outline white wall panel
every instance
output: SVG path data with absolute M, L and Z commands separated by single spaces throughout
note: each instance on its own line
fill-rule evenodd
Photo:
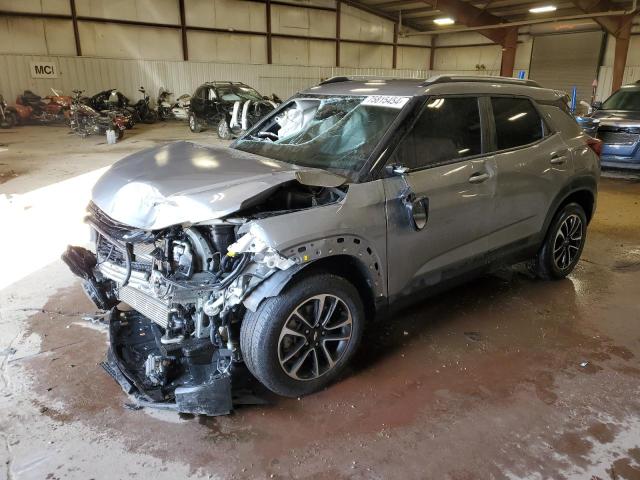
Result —
M 434 70 L 461 71 L 469 71 L 476 70 L 476 65 L 484 65 L 487 70 L 500 70 L 502 51 L 500 45 L 489 45 L 485 46 L 445 48 L 439 48 L 435 49 Z M 440 45 L 440 39 L 437 44 Z
M 36 13 L 59 14 L 70 15 L 70 4 L 69 0 L 0 0 L 0 10 L 16 12 Z
M 120 88 L 131 100 L 139 98 L 138 87 L 143 85 L 155 100 L 159 87 L 166 87 L 178 95 L 193 92 L 197 86 L 206 81 L 221 80 L 241 81 L 253 86 L 265 94 L 275 93 L 284 98 L 332 76 L 345 75 L 371 75 L 387 77 L 427 78 L 431 75 L 425 70 L 378 68 L 349 68 L 260 65 L 219 63 L 110 59 L 65 56 L 55 57 L 20 55 L 0 55 L 0 92 L 11 101 L 26 88 L 45 95 L 51 87 L 60 89 L 69 94 L 74 89 L 82 89 L 91 95 L 107 88 Z M 29 66 L 32 61 L 53 61 L 57 63 L 60 76 L 56 79 L 30 79 Z
M 62 20 L 46 20 L 31 18 L 9 17 L 0 17 L 0 53 L 67 55 L 75 54 L 75 46 L 72 25 L 70 21 Z
M 212 61 L 257 64 L 267 62 L 266 53 L 267 49 L 266 38 L 262 36 L 246 35 L 240 35 L 194 31 L 189 31 L 188 36 L 189 56 L 192 61 Z
M 185 0 L 185 8 L 186 24 L 193 26 L 199 26 L 217 28 L 234 28 L 240 30 L 260 31 L 262 32 L 266 31 L 266 23 L 265 6 L 264 4 L 234 0 Z
M 335 63 L 335 42 L 323 41 L 316 41 L 276 38 L 272 38 L 272 52 L 274 64 L 289 65 L 304 65 L 325 66 L 332 67 Z
M 277 33 L 321 37 L 335 37 L 336 33 L 336 14 L 330 11 L 316 10 L 278 5 L 272 5 L 272 32 Z
M 392 46 L 370 45 L 341 42 L 341 65 L 352 67 L 373 68 L 391 68 L 392 64 Z
M 531 58 L 531 54 L 533 45 L 533 38 L 528 35 L 520 38 L 521 42 L 517 46 L 515 61 L 514 74 L 516 74 L 520 70 L 529 70 Z
M 83 55 L 99 57 L 177 60 L 182 59 L 181 36 L 179 29 L 140 27 L 123 25 L 81 22 L 79 26 L 80 37 Z
M 179 8 L 177 0 L 75 0 L 77 14 L 80 16 L 87 16 L 103 18 L 129 20 L 151 22 L 155 23 L 180 24 Z
M 430 51 L 430 49 L 410 47 L 398 47 L 397 56 L 397 67 L 403 69 L 423 69 L 428 68 Z
M 343 4 L 341 8 L 342 13 L 341 24 L 341 37 L 347 39 L 390 42 L 393 42 L 393 22 L 376 16 L 355 8 Z

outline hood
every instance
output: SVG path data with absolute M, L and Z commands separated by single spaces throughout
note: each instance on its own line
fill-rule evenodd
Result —
M 590 118 L 599 119 L 601 124 L 618 125 L 640 125 L 640 111 L 616 110 L 597 110 L 590 115 Z
M 279 185 L 294 180 L 306 185 L 333 187 L 339 186 L 347 181 L 344 177 L 322 170 L 292 165 L 226 147 L 210 147 L 182 141 L 146 150 L 129 156 L 114 164 L 98 181 L 93 189 L 92 200 L 102 211 L 115 220 L 132 227 L 147 230 L 155 230 L 178 224 L 204 222 L 222 217 L 242 209 L 261 199 Z

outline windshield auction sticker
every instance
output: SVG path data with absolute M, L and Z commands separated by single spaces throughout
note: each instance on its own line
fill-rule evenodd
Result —
M 376 106 L 392 108 L 400 109 L 407 103 L 409 99 L 408 97 L 395 96 L 377 95 L 372 96 L 368 96 L 360 105 L 369 106 Z

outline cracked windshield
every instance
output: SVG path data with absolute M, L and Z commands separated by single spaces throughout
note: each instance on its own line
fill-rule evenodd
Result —
M 236 142 L 235 148 L 269 158 L 299 165 L 332 170 L 344 173 L 356 172 L 362 167 L 407 102 L 407 97 L 363 96 L 337 96 L 318 98 L 295 98 L 257 130 Z

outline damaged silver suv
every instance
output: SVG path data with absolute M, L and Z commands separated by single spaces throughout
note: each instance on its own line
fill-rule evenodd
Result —
M 83 281 L 85 291 L 100 309 L 110 310 L 110 347 L 104 367 L 139 402 L 192 413 L 222 415 L 250 396 L 241 393 L 246 368 L 269 390 L 285 396 L 300 396 L 320 390 L 339 375 L 358 347 L 366 322 L 390 305 L 421 299 L 430 290 L 502 265 L 527 260 L 541 279 L 561 279 L 573 270 L 583 249 L 588 223 L 595 209 L 599 162 L 595 140 L 583 134 L 568 111 L 563 93 L 541 88 L 535 82 L 495 77 L 439 77 L 427 81 L 332 78 L 293 97 L 227 148 L 179 142 L 137 153 L 113 165 L 96 184 L 86 220 L 93 230 L 93 251 L 70 246 L 62 258 Z

